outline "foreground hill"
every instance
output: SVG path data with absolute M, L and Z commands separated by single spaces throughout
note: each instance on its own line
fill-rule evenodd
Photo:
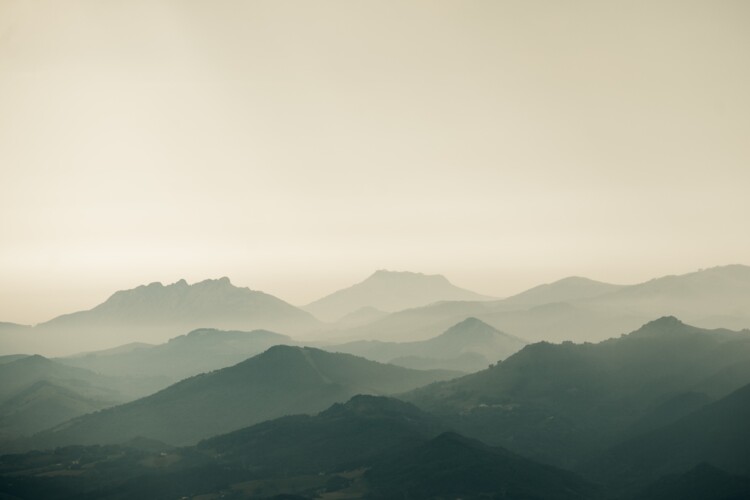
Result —
M 543 499 L 552 500 L 594 498 L 599 492 L 575 474 L 528 460 L 499 447 L 492 447 L 451 432 L 447 432 L 425 443 L 409 449 L 398 449 L 378 460 L 366 474 L 366 479 L 372 486 L 371 498 L 393 499 L 397 498 L 429 499 L 450 497 L 455 498 L 476 498 Z
M 417 369 L 449 369 L 467 372 L 475 372 L 486 368 L 490 364 L 506 358 L 519 350 L 526 344 L 523 340 L 500 331 L 475 318 L 468 318 L 453 326 L 437 337 L 424 341 L 403 343 L 375 341 L 359 341 L 327 347 L 329 351 L 350 353 L 374 360 Z
M 224 435 L 208 439 L 200 443 L 197 448 L 230 463 L 241 462 L 267 476 L 276 476 L 283 470 L 288 473 L 301 474 L 337 471 L 343 468 L 359 468 L 386 451 L 413 443 L 421 443 L 446 430 L 445 426 L 434 417 L 405 402 L 389 398 L 363 395 L 357 395 L 345 403 L 337 403 L 317 415 L 296 415 L 268 421 Z
M 63 315 L 32 328 L 5 334 L 0 344 L 7 353 L 30 352 L 54 355 L 68 355 L 77 352 L 103 349 L 134 342 L 159 343 L 187 331 L 208 327 L 231 330 L 265 329 L 293 333 L 306 332 L 317 328 L 319 324 L 310 314 L 268 294 L 232 285 L 227 277 L 215 280 L 207 280 L 190 285 L 183 280 L 165 286 L 158 282 L 128 290 L 118 291 L 103 303 L 90 310 Z
M 705 463 L 703 463 L 682 474 L 673 474 L 662 477 L 646 488 L 631 496 L 635 500 L 683 500 L 688 499 L 711 500 L 742 500 L 750 498 L 750 477 L 732 474 Z
M 733 393 L 670 424 L 637 437 L 617 446 L 591 463 L 591 469 L 596 476 L 619 485 L 645 484 L 665 475 L 685 474 L 704 463 L 732 474 L 750 475 L 750 385 L 746 385 Z M 712 477 L 703 470 L 704 476 Z
M 147 393 L 151 388 L 151 380 L 118 379 L 102 376 L 87 370 L 67 366 L 37 355 L 16 357 L 0 365 L 0 440 L 6 440 L 33 433 L 58 424 L 77 416 L 134 399 Z
M 655 321 L 628 335 L 596 344 L 532 344 L 489 370 L 414 391 L 405 398 L 426 410 L 438 413 L 454 422 L 458 430 L 491 443 L 500 444 L 525 455 L 568 466 L 604 450 L 620 439 L 649 429 L 649 425 L 662 425 L 681 417 L 709 401 L 722 397 L 750 382 L 750 331 L 734 332 L 726 330 L 704 330 L 686 325 L 671 317 Z
M 382 311 L 391 312 L 425 305 L 439 301 L 474 301 L 491 300 L 491 298 L 457 287 L 441 275 L 428 275 L 417 273 L 379 270 L 365 280 L 348 288 L 340 290 L 307 305 L 303 308 L 322 320 L 335 321 L 364 308 L 371 308 Z
M 51 452 L 0 457 L 0 492 L 20 498 L 177 498 L 204 495 L 208 498 L 270 498 L 279 495 L 289 495 L 281 498 L 445 498 L 518 498 L 559 500 L 597 498 L 594 488 L 574 474 L 527 460 L 502 449 L 490 447 L 448 431 L 433 417 L 406 403 L 382 397 L 357 396 L 344 404 L 337 404 L 315 416 L 297 415 L 273 420 L 204 441 L 195 447 L 178 449 L 161 448 L 154 453 L 127 446 L 67 447 Z
M 259 355 L 231 367 L 189 378 L 148 397 L 130 403 L 78 418 L 35 436 L 31 446 L 46 447 L 67 444 L 91 444 L 120 443 L 139 436 L 177 445 L 190 444 L 207 437 L 231 431 L 258 422 L 286 415 L 317 412 L 334 403 L 344 401 L 356 394 L 391 394 L 410 390 L 437 380 L 451 378 L 454 373 L 443 371 L 420 371 L 382 364 L 345 354 L 336 354 L 310 348 L 276 346 Z
M 233 365 L 262 352 L 275 345 L 291 345 L 295 342 L 288 336 L 262 330 L 256 330 L 251 332 L 235 331 L 226 331 L 203 328 L 171 339 L 167 342 L 159 345 L 133 344 L 114 349 L 61 358 L 57 361 L 70 366 L 76 366 L 112 376 L 132 376 L 136 375 L 156 377 L 161 377 L 164 381 L 162 388 L 187 377 Z

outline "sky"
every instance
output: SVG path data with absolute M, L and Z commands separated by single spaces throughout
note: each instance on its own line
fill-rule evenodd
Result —
M 378 268 L 443 274 L 459 286 L 499 298 L 573 274 L 623 284 L 730 263 L 750 264 L 750 29 L 750 1 L 638 1 L 322 1 L 0 0 L 0 320 L 31 324 L 99 304 L 115 291 L 155 281 L 169 282 L 230 276 L 234 284 L 264 291 L 299 305 L 362 280 Z

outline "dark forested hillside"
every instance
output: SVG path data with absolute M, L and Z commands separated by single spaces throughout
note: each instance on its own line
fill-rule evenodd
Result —
M 0 457 L 0 493 L 17 498 L 77 499 L 85 496 L 96 498 L 177 498 L 204 495 L 208 498 L 284 498 L 440 498 L 450 497 L 473 499 L 485 498 L 582 500 L 599 498 L 597 489 L 575 474 L 528 460 L 500 448 L 490 447 L 445 430 L 445 426 L 433 417 L 406 403 L 382 397 L 356 396 L 344 404 L 336 404 L 315 416 L 302 415 L 279 418 L 204 441 L 195 447 L 173 448 L 149 444 L 153 451 L 133 443 L 105 446 L 71 446 L 52 451 Z
M 342 402 L 357 394 L 391 394 L 407 391 L 434 381 L 450 378 L 455 374 L 444 371 L 421 371 L 383 364 L 344 354 L 330 353 L 316 349 L 284 346 L 276 346 L 259 355 L 231 367 L 189 378 L 150 396 L 107 410 L 83 416 L 37 435 L 32 442 L 36 448 L 69 444 L 92 444 L 119 443 L 139 436 L 176 444 L 190 444 L 204 438 L 238 429 L 254 423 L 286 415 L 318 412 L 336 402 Z
M 629 436 L 672 421 L 750 382 L 750 332 L 734 332 L 726 330 L 705 330 L 688 326 L 670 316 L 647 324 L 631 334 L 596 344 L 532 344 L 490 369 L 458 379 L 416 390 L 404 397 L 420 407 L 451 419 L 459 430 L 488 442 L 502 445 L 525 455 L 565 465 L 571 465 Z

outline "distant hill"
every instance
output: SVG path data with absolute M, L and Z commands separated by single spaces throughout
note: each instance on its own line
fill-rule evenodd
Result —
M 329 333 L 331 336 L 391 342 L 403 342 L 427 340 L 441 334 L 454 325 L 470 317 L 482 318 L 486 315 L 495 311 L 495 301 L 445 301 L 395 312 L 375 319 L 371 322 Z
M 67 366 L 37 355 L 20 357 L 0 365 L 0 438 L 6 440 L 28 435 L 58 424 L 77 416 L 134 399 L 150 389 L 145 381 L 141 384 L 131 379 L 117 379 L 100 375 L 87 370 Z
M 336 404 L 315 416 L 298 415 L 279 418 L 206 440 L 194 447 L 174 449 L 141 439 L 122 446 L 71 446 L 48 452 L 38 452 L 0 457 L 0 494 L 23 498 L 176 498 L 216 497 L 271 498 L 430 498 L 594 499 L 598 491 L 575 474 L 532 462 L 499 448 L 492 448 L 450 432 L 438 420 L 410 405 L 393 399 L 359 395 L 342 404 Z
M 381 311 L 390 312 L 421 306 L 440 301 L 465 300 L 478 301 L 491 299 L 491 298 L 457 287 L 441 275 L 428 275 L 417 273 L 379 270 L 365 280 L 348 288 L 340 290 L 309 304 L 303 308 L 320 319 L 328 321 L 336 321 L 363 308 L 373 308 Z
M 29 328 L 31 327 L 27 325 L 23 325 L 9 322 L 0 322 L 0 332 L 6 331 L 24 329 Z
M 388 315 L 389 314 L 376 308 L 367 306 L 350 313 L 341 318 L 337 321 L 336 326 L 340 328 L 354 327 L 370 323 Z
M 29 435 L 54 426 L 78 416 L 115 405 L 122 400 L 104 399 L 85 395 L 85 391 L 78 392 L 74 390 L 57 385 L 52 382 L 42 380 L 22 390 L 0 403 L 0 439 L 10 440 Z M 0 443 L 0 451 L 4 447 Z
M 262 352 L 275 345 L 292 345 L 296 343 L 288 336 L 262 330 L 256 330 L 251 332 L 235 331 L 225 331 L 205 328 L 195 330 L 185 335 L 180 335 L 161 345 L 131 344 L 108 350 L 58 359 L 63 364 L 85 368 L 100 373 L 115 376 L 140 376 L 162 377 L 164 381 L 162 388 L 187 377 L 233 365 Z
M 561 302 L 530 307 L 505 305 L 502 301 L 471 302 L 454 302 L 448 301 L 396 312 L 366 324 L 331 333 L 330 336 L 400 342 L 430 339 L 453 325 L 470 317 L 474 317 L 501 331 L 512 334 L 533 342 L 543 340 L 557 342 L 573 339 L 580 341 L 597 341 L 612 337 L 635 329 L 652 318 L 626 311 L 597 311 L 581 305 Z
M 405 342 L 359 341 L 327 347 L 326 350 L 354 354 L 370 359 L 418 369 L 450 369 L 468 372 L 473 372 L 485 369 L 488 365 L 505 358 L 521 349 L 527 343 L 516 337 L 506 334 L 475 318 L 468 318 L 453 326 L 440 335 L 432 339 L 416 342 Z
M 0 365 L 0 378 L 3 382 L 0 386 L 0 402 L 7 399 L 39 382 L 52 382 L 59 386 L 72 389 L 96 399 L 122 400 L 124 396 L 115 394 L 111 385 L 113 380 L 87 370 L 67 366 L 37 355 L 23 357 Z
M 186 379 L 157 393 L 130 403 L 78 418 L 35 436 L 32 446 L 56 446 L 66 444 L 86 444 L 117 443 L 139 436 L 177 445 L 194 443 L 201 439 L 241 428 L 251 424 L 285 415 L 317 412 L 334 403 L 344 401 L 356 394 L 392 394 L 406 391 L 439 380 L 450 378 L 455 374 L 444 371 L 420 371 L 382 364 L 345 354 L 335 354 L 311 348 L 276 346 L 259 355 L 231 367 Z
M 546 341 L 559 342 L 564 340 L 597 342 L 635 329 L 654 318 L 672 315 L 704 328 L 750 328 L 750 266 L 732 265 L 713 268 L 677 276 L 667 276 L 636 285 L 613 285 L 577 277 L 566 278 L 550 284 L 539 286 L 503 300 L 485 301 L 454 301 L 442 302 L 395 312 L 363 324 L 342 327 L 328 335 L 351 339 L 374 339 L 388 341 L 405 341 L 422 340 L 436 336 L 450 326 L 468 317 L 475 317 L 499 330 L 511 333 L 530 341 Z
M 32 352 L 56 355 L 67 355 L 77 352 L 104 349 L 132 342 L 162 342 L 179 334 L 199 328 L 214 328 L 232 330 L 264 329 L 293 333 L 306 332 L 319 328 L 319 322 L 308 313 L 277 298 L 259 291 L 236 287 L 226 278 L 207 280 L 190 285 L 183 280 L 165 286 L 158 282 L 128 290 L 118 291 L 103 303 L 90 310 L 63 315 L 23 332 L 5 335 L 0 343 L 6 353 Z
M 722 327 L 739 329 L 750 328 L 750 310 L 747 306 L 750 302 L 750 266 L 736 265 L 729 265 L 702 270 L 682 275 L 660 277 L 647 282 L 622 288 L 612 293 L 593 298 L 586 302 L 585 306 L 592 309 L 607 312 L 628 310 L 634 311 L 643 316 L 655 316 L 674 315 L 699 326 L 710 328 Z
M 584 299 L 588 299 L 611 293 L 624 288 L 624 286 L 605 283 L 581 277 L 568 277 L 549 284 L 543 284 L 502 300 L 502 306 L 531 307 L 562 302 L 568 303 Z
M 8 363 L 19 360 L 24 358 L 29 357 L 29 355 L 23 354 L 16 354 L 12 355 L 6 355 L 0 356 L 0 365 Z
M 647 324 L 629 335 L 595 344 L 531 344 L 492 368 L 451 381 L 434 384 L 405 395 L 405 399 L 428 411 L 435 412 L 456 423 L 457 430 L 491 443 L 502 445 L 530 457 L 568 466 L 602 451 L 619 440 L 648 429 L 648 421 L 660 426 L 681 417 L 707 402 L 719 398 L 750 382 L 750 331 L 704 330 L 686 325 L 671 316 Z M 670 403 L 670 412 L 663 409 L 669 401 L 683 400 L 683 404 Z M 679 399 L 687 393 L 698 393 L 694 397 Z

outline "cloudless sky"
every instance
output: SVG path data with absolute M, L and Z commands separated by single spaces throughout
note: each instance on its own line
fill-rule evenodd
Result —
M 0 0 L 0 320 L 34 324 L 65 312 L 93 307 L 114 291 L 153 281 L 199 280 L 226 275 L 236 284 L 262 290 L 299 305 L 363 279 L 379 268 L 444 274 L 457 285 L 500 297 L 573 274 L 624 284 L 721 264 L 750 263 L 750 2 L 742 1 L 335 1 L 50 1 Z

